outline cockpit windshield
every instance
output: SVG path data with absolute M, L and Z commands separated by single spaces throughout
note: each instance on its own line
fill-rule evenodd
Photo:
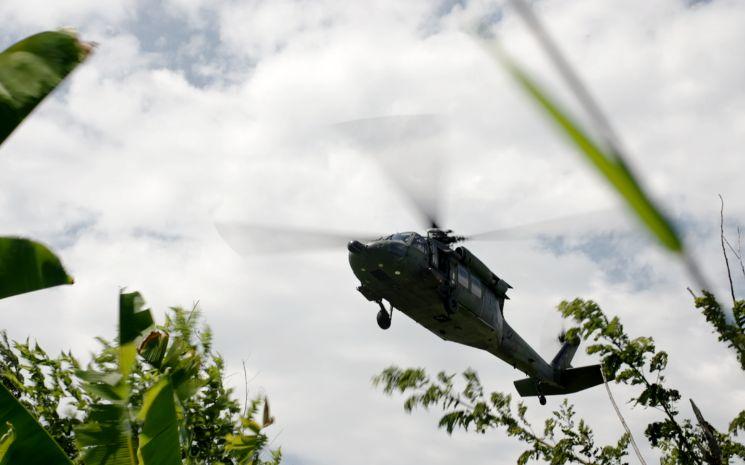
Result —
M 414 239 L 414 238 L 420 236 L 416 233 L 412 232 L 402 232 L 398 233 L 382 238 L 385 240 L 397 241 L 404 242 L 410 244 Z

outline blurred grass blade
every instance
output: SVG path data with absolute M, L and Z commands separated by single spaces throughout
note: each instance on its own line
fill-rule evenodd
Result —
M 64 78 L 90 54 L 93 45 L 80 41 L 72 31 L 61 30 L 43 32 L 29 37 L 0 52 L 0 145 L 34 108 L 51 92 L 59 85 Z
M 151 313 L 149 309 L 143 309 L 144 305 L 144 300 L 138 292 L 126 293 L 120 293 L 119 312 L 119 338 L 120 348 L 119 369 L 125 379 L 130 372 L 136 356 L 136 349 L 135 340 L 146 330 L 154 324 Z
M 139 440 L 140 441 L 138 456 L 140 465 L 181 465 L 181 453 L 178 432 L 178 421 L 176 413 L 173 388 L 168 378 L 164 378 L 159 381 L 144 394 L 142 407 L 137 419 L 143 422 Z
M 11 296 L 60 285 L 73 283 L 73 278 L 68 276 L 59 259 L 44 245 L 27 239 L 7 237 L 0 237 L 0 298 L 5 298 Z
M 87 465 L 137 465 L 131 430 L 128 424 L 125 420 L 126 416 L 125 405 L 117 403 L 112 404 L 99 404 L 93 405 L 87 418 L 86 423 L 75 428 L 76 441 L 81 451 L 83 462 Z
M 554 122 L 586 158 L 621 196 L 651 233 L 669 250 L 678 253 L 683 253 L 683 243 L 671 224 L 644 191 L 629 169 L 615 154 L 604 149 L 597 143 L 564 111 L 550 98 L 546 92 L 508 57 L 500 51 L 496 54 L 500 61 L 523 88 Z
M 5 436 L 11 424 L 14 431 L 15 439 L 9 444 L 1 460 L 0 465 L 47 465 L 51 464 L 60 465 L 66 464 L 73 465 L 65 453 L 46 431 L 16 398 L 0 382 L 0 433 L 3 437 L 3 447 L 5 447 Z

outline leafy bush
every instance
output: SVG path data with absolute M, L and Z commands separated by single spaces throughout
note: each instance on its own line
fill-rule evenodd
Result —
M 164 389 L 170 389 L 173 409 L 169 422 L 175 426 L 174 430 L 178 463 L 267 464 L 280 463 L 280 450 L 268 451 L 268 438 L 263 430 L 274 422 L 265 396 L 254 396 L 243 409 L 224 383 L 224 359 L 213 350 L 211 329 L 202 323 L 199 309 L 195 307 L 188 311 L 180 307 L 172 307 L 164 324 L 147 333 L 140 344 L 126 379 L 120 375 L 121 346 L 102 337 L 96 338 L 100 346 L 84 369 L 78 359 L 69 352 L 51 356 L 36 343 L 9 341 L 4 333 L 0 345 L 0 381 L 39 422 L 60 446 L 70 461 L 80 461 L 89 465 L 111 463 L 114 457 L 124 459 L 123 463 L 171 463 L 172 459 L 159 458 L 156 462 L 147 462 L 147 452 L 142 447 L 142 437 L 147 434 L 147 413 L 152 407 L 152 399 Z M 130 315 L 145 313 L 139 293 L 122 294 L 122 307 L 132 304 Z M 139 444 L 143 461 L 136 453 Z M 169 417 L 159 417 L 157 424 Z

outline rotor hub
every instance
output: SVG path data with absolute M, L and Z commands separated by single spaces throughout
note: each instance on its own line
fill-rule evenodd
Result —
M 428 237 L 438 241 L 445 244 L 451 244 L 459 242 L 465 240 L 465 236 L 452 235 L 453 231 L 449 229 L 448 230 L 444 230 L 437 228 L 433 228 L 427 230 Z

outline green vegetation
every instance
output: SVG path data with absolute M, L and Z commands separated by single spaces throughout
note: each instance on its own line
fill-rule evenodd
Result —
M 728 320 L 719 303 L 711 293 L 704 290 L 701 297 L 694 295 L 696 309 L 697 308 L 701 309 L 702 313 L 706 319 L 713 327 L 718 336 L 718 340 L 725 343 L 730 349 L 734 351 L 743 370 L 745 370 L 745 300 L 735 300 L 732 310 L 732 322 Z
M 92 44 L 81 42 L 73 32 L 62 30 L 43 32 L 29 37 L 0 52 L 0 143 L 2 143 L 45 97 L 51 93 L 78 65 L 85 60 L 92 50 Z
M 25 239 L 8 237 L 0 237 L 0 299 L 28 292 L 64 284 L 73 284 L 73 279 L 67 273 L 59 260 L 47 247 L 40 243 Z
M 60 84 L 91 52 L 92 45 L 79 41 L 76 35 L 69 31 L 47 31 L 27 38 L 0 52 L 0 145 L 13 131 L 36 106 Z M 67 273 L 58 258 L 45 245 L 27 239 L 12 237 L 0 237 L 0 299 L 62 284 L 72 284 L 73 280 Z
M 163 325 L 153 328 L 151 315 L 138 293 L 122 293 L 120 297 L 120 316 L 124 323 L 119 337 L 138 342 L 133 359 L 126 357 L 127 347 L 99 337 L 100 348 L 85 367 L 70 353 L 62 353 L 55 357 L 48 355 L 38 344 L 27 342 L 11 342 L 4 335 L 0 345 L 0 391 L 4 397 L 0 401 L 0 425 L 11 424 L 17 440 L 10 442 L 4 463 L 37 463 L 134 464 L 211 463 L 234 464 L 277 464 L 282 459 L 280 450 L 268 451 L 269 440 L 264 430 L 274 422 L 265 397 L 256 395 L 243 409 L 224 383 L 224 360 L 213 350 L 211 330 L 201 322 L 199 309 L 171 308 Z M 133 328 L 139 328 L 135 338 L 126 335 Z M 131 361 L 125 375 L 122 360 Z M 0 436 L 11 430 L 0 426 Z M 29 438 L 24 444 L 18 438 Z

